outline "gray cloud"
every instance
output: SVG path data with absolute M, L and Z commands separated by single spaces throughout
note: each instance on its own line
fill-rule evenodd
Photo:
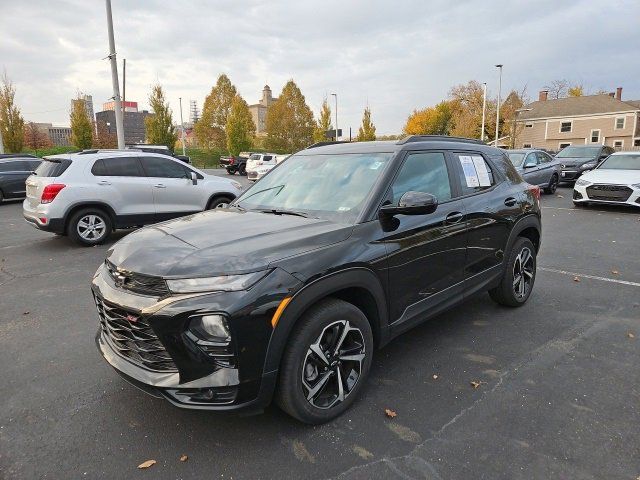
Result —
M 268 81 L 276 95 L 288 79 L 293 78 L 301 88 L 310 106 L 317 112 L 324 96 L 335 91 L 339 95 L 339 126 L 357 131 L 363 107 L 369 102 L 379 133 L 399 133 L 408 113 L 445 98 L 451 86 L 473 79 L 486 82 L 495 93 L 497 80 L 494 63 L 505 63 L 503 89 L 527 87 L 532 98 L 547 81 L 560 77 L 575 80 L 592 89 L 624 87 L 624 98 L 640 98 L 640 65 L 635 60 L 640 31 L 637 27 L 640 5 L 636 0 L 616 0 L 604 3 L 591 0 L 564 2 L 545 0 L 530 2 L 411 0 L 397 2 L 367 1 L 208 1 L 112 0 L 118 57 L 127 59 L 127 98 L 145 104 L 150 85 L 161 81 L 177 115 L 178 97 L 197 100 L 200 106 L 220 72 L 227 73 L 249 103 L 257 102 L 263 85 Z M 112 96 L 109 66 L 106 60 L 107 42 L 104 1 L 0 0 L 0 64 L 16 84 L 18 101 L 27 120 L 68 124 L 69 99 L 79 90 L 92 94 L 97 108 Z

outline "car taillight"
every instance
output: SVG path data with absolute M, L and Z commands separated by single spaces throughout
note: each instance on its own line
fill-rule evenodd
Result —
M 58 194 L 66 185 L 62 184 L 51 184 L 46 186 L 43 190 L 40 203 L 44 204 L 47 203 L 51 203 L 55 199 Z
M 232 165 L 236 162 L 235 161 L 233 157 L 230 157 L 229 160 L 229 164 Z
M 534 197 L 538 200 L 540 200 L 541 194 L 541 190 L 539 186 L 531 185 L 530 187 L 529 185 L 529 190 L 533 193 Z

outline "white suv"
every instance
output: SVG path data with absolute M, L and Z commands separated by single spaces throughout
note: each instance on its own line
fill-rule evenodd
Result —
M 172 157 L 164 155 L 130 150 L 88 150 L 79 153 L 46 157 L 36 171 L 26 180 L 26 199 L 23 204 L 24 219 L 40 229 L 67 236 L 81 245 L 93 245 L 103 242 L 116 228 L 128 228 L 157 222 L 213 208 L 225 206 L 241 193 L 241 184 L 235 181 L 209 175 Z

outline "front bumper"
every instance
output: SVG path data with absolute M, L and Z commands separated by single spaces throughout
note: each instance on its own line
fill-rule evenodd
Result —
M 277 370 L 264 372 L 268 347 L 272 332 L 270 320 L 281 299 L 298 284 L 297 279 L 277 268 L 258 284 L 261 288 L 259 293 L 255 287 L 248 291 L 179 295 L 162 298 L 136 294 L 117 286 L 103 264 L 97 271 L 91 286 L 97 303 L 104 302 L 120 310 L 129 312 L 150 327 L 155 335 L 153 342 L 159 342 L 172 359 L 174 368 L 150 369 L 134 357 L 123 354 L 123 346 L 135 348 L 134 342 L 114 341 L 113 332 L 104 328 L 104 317 L 99 313 L 101 327 L 96 336 L 96 344 L 103 358 L 126 380 L 151 395 L 164 398 L 179 407 L 192 409 L 260 411 L 271 401 L 277 376 Z M 233 359 L 224 365 L 195 342 L 188 328 L 193 315 L 213 312 L 225 314 L 231 332 Z M 144 341 L 148 340 L 148 332 L 142 332 Z M 265 296 L 265 288 L 271 293 Z
M 621 187 L 625 187 L 632 191 L 626 199 L 605 198 L 607 195 L 593 189 L 594 186 L 610 186 L 606 184 L 598 184 L 594 183 L 587 185 L 574 185 L 573 198 L 574 203 L 595 203 L 617 205 L 628 205 L 638 207 L 640 207 L 640 189 L 635 188 L 630 185 L 618 185 Z

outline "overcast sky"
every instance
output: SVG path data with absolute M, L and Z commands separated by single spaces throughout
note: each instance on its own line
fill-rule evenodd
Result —
M 249 104 L 258 102 L 263 85 L 268 82 L 276 97 L 287 80 L 293 77 L 316 114 L 325 96 L 337 91 L 339 102 L 339 127 L 356 131 L 367 101 L 379 134 L 399 133 L 408 114 L 414 109 L 429 106 L 446 97 L 451 86 L 473 79 L 487 83 L 494 94 L 497 90 L 496 63 L 504 63 L 503 91 L 526 86 L 533 100 L 544 83 L 560 77 L 583 83 L 588 90 L 624 88 L 623 99 L 640 99 L 640 2 L 636 0 L 463 1 L 457 0 L 373 1 L 295 0 L 279 1 L 203 0 L 181 1 L 143 0 L 112 0 L 116 46 L 121 76 L 121 58 L 127 58 L 127 100 L 136 100 L 146 107 L 150 86 L 158 80 L 164 87 L 178 122 L 178 98 L 182 96 L 185 122 L 188 116 L 188 100 L 195 99 L 200 107 L 219 74 L 226 73 Z M 108 51 L 105 3 L 101 0 L 0 0 L 0 65 L 16 85 L 18 103 L 26 120 L 69 125 L 69 101 L 78 90 L 93 95 L 95 111 L 112 96 Z

